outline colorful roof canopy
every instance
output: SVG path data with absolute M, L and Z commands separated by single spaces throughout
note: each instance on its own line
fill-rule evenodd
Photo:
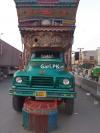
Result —
M 41 29 L 39 30 L 46 31 L 44 30 L 49 31 L 68 31 L 70 30 L 74 31 L 75 29 L 75 24 L 77 8 L 79 3 L 79 0 L 14 0 L 16 5 L 18 17 L 19 25 L 21 31 L 26 30 L 33 31 L 31 30 L 35 31 Z M 56 26 L 58 27 L 56 30 Z M 50 27 L 47 27 L 48 26 Z M 46 28 L 43 28 L 44 27 Z M 64 28 L 61 28 L 62 27 Z

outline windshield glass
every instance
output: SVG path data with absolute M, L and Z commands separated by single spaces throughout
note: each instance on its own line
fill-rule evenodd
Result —
M 57 58 L 61 59 L 63 58 L 63 57 L 62 53 L 53 51 L 37 51 L 33 53 L 31 57 L 31 59 L 35 58 L 48 59 L 57 59 L 55 58 L 59 59 Z
M 46 69 L 50 68 L 48 69 L 64 69 L 65 65 L 65 64 L 61 62 L 57 62 L 45 61 L 46 62 L 40 61 L 41 62 L 35 61 L 31 61 L 29 64 L 30 67 L 34 68 L 38 67 L 36 68 Z

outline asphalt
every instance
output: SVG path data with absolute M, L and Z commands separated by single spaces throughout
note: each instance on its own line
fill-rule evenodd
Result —
M 68 116 L 65 114 L 64 114 L 62 110 L 59 111 L 58 122 L 58 126 L 56 130 L 51 132 L 52 133 L 100 133 L 100 106 L 99 102 L 94 99 L 90 94 L 76 87 L 77 93 L 77 97 L 75 100 L 75 108 L 74 113 L 72 116 Z M 33 131 L 30 131 L 23 128 L 22 123 L 22 114 L 17 112 L 13 110 L 12 105 L 12 96 L 8 95 L 8 91 L 11 86 L 11 78 L 9 79 L 5 79 L 2 81 L 0 81 L 0 133 L 33 133 Z

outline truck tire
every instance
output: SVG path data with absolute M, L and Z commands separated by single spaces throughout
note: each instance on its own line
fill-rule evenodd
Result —
M 74 99 L 66 99 L 65 102 L 65 113 L 68 115 L 72 115 L 74 111 Z
M 22 109 L 25 98 L 20 96 L 13 96 L 12 101 L 13 107 L 15 111 L 20 112 L 22 111 Z

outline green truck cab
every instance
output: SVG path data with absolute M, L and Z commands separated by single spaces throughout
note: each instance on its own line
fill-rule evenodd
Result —
M 66 106 L 66 110 L 67 114 L 71 114 L 73 113 L 74 105 L 74 99 L 76 94 L 75 89 L 75 82 L 73 74 L 67 71 L 67 63 L 65 63 L 64 56 L 64 52 L 60 51 L 54 51 L 46 49 L 47 50 L 40 50 L 32 51 L 31 57 L 29 58 L 28 62 L 23 70 L 19 70 L 14 74 L 12 87 L 9 92 L 12 96 L 13 94 L 13 106 L 16 111 L 21 111 L 24 101 L 24 100 L 26 97 L 30 97 L 34 99 L 35 100 L 39 98 L 40 98 L 43 100 L 48 100 L 53 99 L 64 101 Z
M 96 66 L 94 67 L 93 68 L 91 74 L 92 79 L 96 79 L 97 82 L 100 76 L 100 66 Z

